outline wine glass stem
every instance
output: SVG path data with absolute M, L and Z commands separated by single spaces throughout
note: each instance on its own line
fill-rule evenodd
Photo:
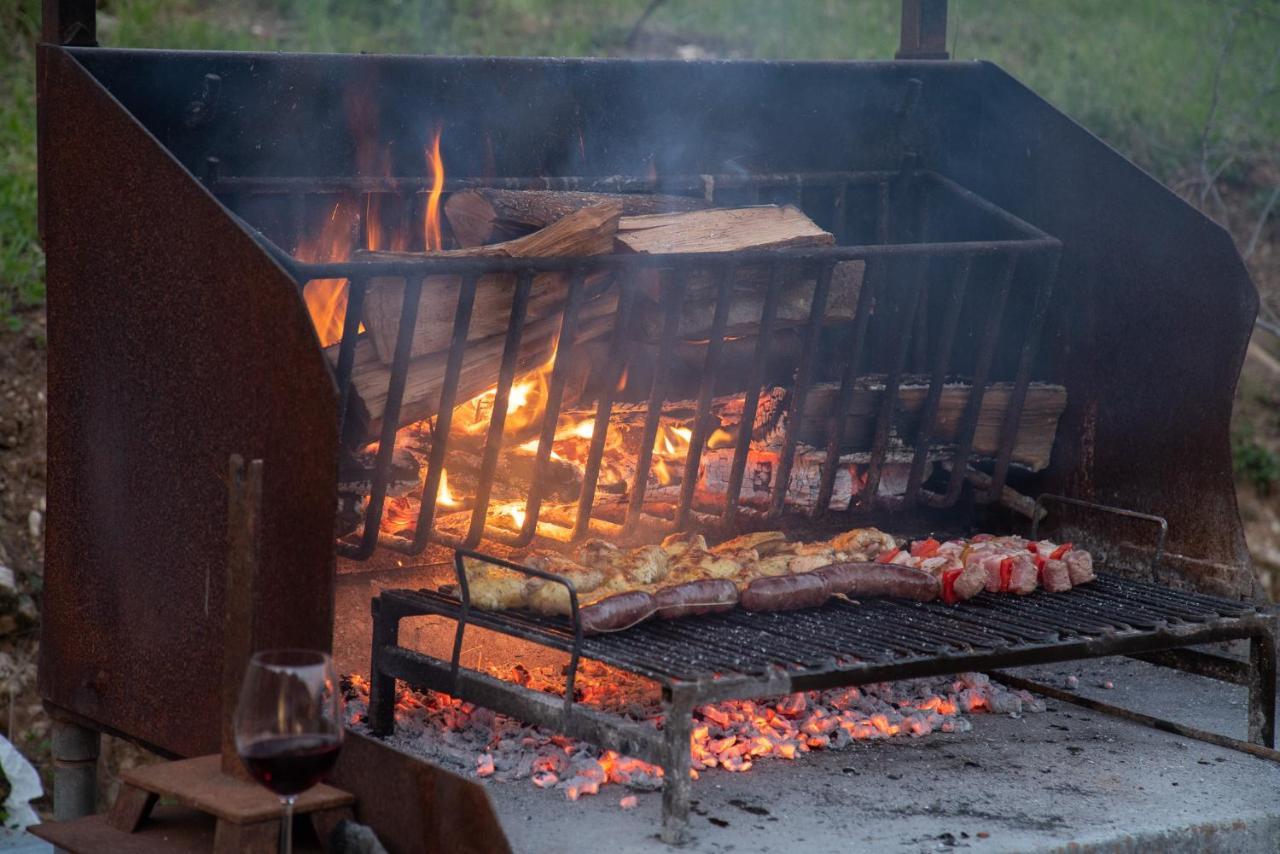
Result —
M 281 823 L 279 849 L 280 854 L 292 854 L 292 837 L 294 810 L 297 795 L 280 798 L 284 809 Z

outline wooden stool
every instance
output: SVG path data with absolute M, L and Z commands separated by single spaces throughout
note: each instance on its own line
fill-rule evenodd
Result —
M 273 854 L 277 851 L 283 807 L 276 796 L 260 785 L 222 773 L 219 755 L 209 755 L 190 759 L 163 763 L 126 770 L 121 773 L 122 787 L 106 821 L 115 829 L 128 833 L 135 832 L 161 797 L 214 816 L 217 820 L 213 851 L 217 854 Z M 322 845 L 326 845 L 330 834 L 340 820 L 353 818 L 354 797 L 346 792 L 321 783 L 299 795 L 295 805 L 295 814 L 309 816 Z

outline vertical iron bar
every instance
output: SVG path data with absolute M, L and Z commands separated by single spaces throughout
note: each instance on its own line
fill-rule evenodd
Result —
M 1248 728 L 1248 741 L 1270 748 L 1275 748 L 1276 690 L 1276 658 L 1275 637 L 1270 633 L 1250 637 Z
M 687 271 L 673 272 L 676 280 L 664 285 L 662 299 L 664 317 L 655 372 L 652 379 L 645 420 L 623 532 L 626 537 L 634 532 L 641 518 L 654 445 L 661 420 L 667 385 L 667 378 L 680 324 L 682 306 L 686 289 Z
M 432 532 L 440 483 L 446 460 L 453 413 L 457 402 L 458 386 L 476 292 L 478 274 L 467 274 L 461 279 L 450 346 L 443 381 L 440 400 L 434 425 L 426 479 L 421 496 L 418 522 L 414 534 L 414 550 L 419 551 L 425 547 Z M 437 278 L 437 282 L 444 283 L 447 279 Z
M 897 407 L 899 386 L 906 361 L 920 295 L 925 286 L 928 258 L 923 258 L 918 263 L 922 274 L 913 277 L 909 289 L 902 297 L 903 303 L 899 309 L 902 313 L 898 334 L 878 413 L 865 489 L 861 494 L 866 498 L 859 503 L 856 496 L 851 497 L 850 510 L 856 502 L 869 507 L 874 503 L 887 454 L 893 418 Z
M 768 517 L 776 518 L 782 514 L 789 485 L 790 474 L 794 464 L 799 429 L 819 348 L 818 346 L 833 269 L 828 265 L 819 270 L 815 283 L 796 379 L 786 417 L 783 444 L 775 479 Z
M 1004 310 L 1018 262 L 1018 254 L 1010 252 L 1007 257 L 995 300 L 989 311 L 987 324 L 979 348 L 973 379 L 960 424 L 957 449 L 954 456 L 947 490 L 941 502 L 931 502 L 943 507 L 953 506 L 958 499 L 964 482 L 983 400 L 985 396 L 990 368 L 999 336 Z
M 364 529 L 359 549 L 359 559 L 367 558 L 376 547 L 394 449 L 395 439 L 405 388 L 421 293 L 425 280 L 420 278 L 406 280 L 404 300 L 394 352 L 386 402 L 383 414 L 371 492 L 365 516 Z
M 718 273 L 717 301 L 714 312 L 701 379 L 695 418 L 687 451 L 678 507 L 676 515 L 676 529 L 683 529 L 687 524 L 696 489 L 702 452 L 707 438 L 707 421 L 714 393 L 716 376 L 719 366 L 732 299 L 733 280 L 736 268 L 732 263 L 724 263 Z
M 1041 279 L 1035 297 L 1033 313 L 1028 325 L 1016 373 L 1015 384 L 1009 399 L 1001 428 L 999 447 L 989 492 L 989 500 L 997 501 L 1004 487 L 1013 451 L 1017 441 L 1021 418 L 1029 384 L 1032 364 L 1039 346 L 1041 334 L 1047 314 L 1060 260 L 1060 250 L 1054 250 L 1049 260 L 1049 268 Z
M 836 188 L 833 203 L 833 212 L 832 223 L 837 245 L 845 245 L 849 240 L 848 215 L 848 198 L 849 182 L 841 181 Z
M 486 438 L 470 527 L 465 541 L 468 548 L 475 547 L 483 535 L 495 475 L 502 446 L 510 392 L 517 371 L 521 340 L 525 324 L 533 278 L 532 272 L 525 270 L 518 273 L 491 415 Z
M 742 413 L 735 441 L 735 449 L 726 492 L 726 504 L 722 518 L 723 527 L 727 530 L 732 530 L 738 508 L 761 389 L 764 379 L 769 356 L 770 344 L 786 267 L 782 262 L 773 262 L 760 321 L 759 332 L 743 404 Z
M 661 837 L 664 842 L 673 845 L 678 844 L 684 839 L 687 827 L 691 785 L 691 759 L 690 746 L 693 700 L 683 691 L 673 689 L 671 698 L 665 707 L 662 751 L 664 776 L 663 795 L 663 809 Z
M 585 297 L 585 285 L 586 271 L 579 269 L 571 279 L 549 384 L 547 403 L 544 412 L 541 432 L 535 458 L 534 475 L 527 500 L 525 520 L 515 545 L 522 547 L 531 542 L 535 534 L 541 507 L 543 487 L 547 480 L 549 464 L 565 388 L 567 374 L 575 345 L 578 326 L 578 314 Z
M 340 437 L 345 437 L 347 410 L 350 403 L 351 385 L 351 377 L 354 365 L 360 319 L 368 280 L 361 276 L 348 281 L 347 290 L 347 299 L 336 371 L 336 376 L 339 392 L 339 418 L 338 433 Z
M 878 182 L 877 189 L 877 210 L 876 243 L 882 245 L 888 244 L 892 233 L 891 210 L 891 189 L 889 180 L 885 179 Z
M 817 502 L 810 515 L 819 519 L 828 512 L 835 481 L 839 468 L 839 458 L 858 376 L 861 370 L 862 360 L 874 298 L 874 288 L 881 276 L 883 268 L 888 262 L 878 257 L 865 260 L 863 282 L 858 296 L 851 347 L 842 374 L 838 398 L 832 422 L 829 428 L 825 459 L 822 471 Z
M 385 647 L 398 645 L 399 614 L 392 613 L 392 608 L 378 596 L 371 599 L 372 623 L 372 647 L 370 659 L 370 684 L 368 714 L 370 728 L 376 735 L 385 737 L 393 733 L 396 679 L 383 673 L 379 665 L 382 651 Z
M 307 225 L 306 218 L 307 206 L 306 201 L 308 197 L 301 193 L 291 193 L 287 196 L 289 204 L 289 213 L 293 228 L 292 241 L 291 245 L 297 249 L 303 235 L 307 233 Z
M 585 536 L 588 531 L 609 424 L 615 392 L 627 359 L 627 340 L 631 310 L 634 303 L 639 268 L 634 268 L 619 285 L 622 289 L 615 321 L 608 363 L 606 367 L 605 387 L 601 391 L 584 473 L 583 483 L 573 530 L 571 537 L 575 541 Z
M 920 420 L 915 441 L 915 449 L 904 499 L 909 505 L 915 502 L 922 483 L 929 454 L 929 448 L 943 392 L 966 289 L 972 270 L 973 256 L 965 255 L 959 259 L 957 273 L 937 349 L 934 367 L 927 396 L 921 410 Z

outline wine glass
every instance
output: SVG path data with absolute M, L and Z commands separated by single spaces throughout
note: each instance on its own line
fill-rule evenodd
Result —
M 319 651 L 283 649 L 257 652 L 251 659 L 245 673 L 234 722 L 237 751 L 249 772 L 257 781 L 280 797 L 285 812 L 281 821 L 280 853 L 291 854 L 294 804 L 298 795 L 317 784 L 335 763 L 343 740 L 341 699 L 330 655 Z

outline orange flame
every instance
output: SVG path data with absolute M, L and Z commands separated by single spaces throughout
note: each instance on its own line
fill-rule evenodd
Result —
M 437 250 L 443 248 L 443 244 L 439 208 L 445 180 L 445 171 L 440 149 L 440 144 L 442 129 L 440 125 L 434 129 L 431 146 L 426 153 L 427 165 L 432 181 L 432 187 L 429 195 L 424 225 L 424 245 L 427 250 Z
M 355 205 L 340 200 L 335 205 L 315 238 L 300 240 L 294 256 L 306 263 L 329 263 L 343 261 L 349 257 L 355 240 L 355 225 L 360 215 Z M 340 340 L 347 306 L 347 283 L 345 279 L 312 280 L 305 287 L 303 293 L 304 300 L 322 346 L 328 346 Z
M 447 470 L 442 468 L 437 497 L 437 505 L 443 507 L 456 507 L 460 504 L 450 491 L 448 484 Z

